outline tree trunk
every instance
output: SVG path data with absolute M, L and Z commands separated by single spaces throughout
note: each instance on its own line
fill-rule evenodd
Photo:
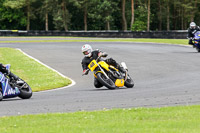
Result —
M 106 23 L 106 30 L 110 30 L 110 22 L 108 20 Z
M 48 31 L 48 12 L 46 12 L 45 17 L 45 30 Z
M 169 5 L 169 1 L 167 0 L 167 31 L 171 30 L 170 29 L 170 22 L 169 15 L 170 17 Z
M 131 16 L 131 21 L 130 30 L 131 30 L 134 23 L 134 0 L 131 0 L 131 14 L 132 18 Z
M 147 31 L 151 30 L 150 29 L 150 0 L 148 0 L 148 13 L 147 26 Z
M 65 30 L 66 31 L 68 31 L 67 18 L 66 10 L 67 12 L 66 7 L 66 2 L 67 1 L 63 0 L 62 3 L 63 17 L 63 22 Z
M 87 31 L 87 16 L 88 12 L 87 11 L 87 4 L 84 9 L 84 30 Z
M 30 4 L 29 0 L 27 0 L 27 28 L 26 28 L 28 32 L 30 29 Z
M 158 28 L 160 32 L 162 29 L 162 7 L 160 1 L 160 0 L 158 2 L 159 13 L 158 13 L 159 27 L 160 28 Z
M 125 14 L 125 4 L 126 0 L 122 0 L 122 28 L 123 30 L 127 30 L 127 24 Z
M 176 9 L 177 11 L 177 7 L 174 0 L 174 5 L 173 18 L 173 30 L 176 30 L 176 21 L 177 23 L 176 18 L 177 13 Z

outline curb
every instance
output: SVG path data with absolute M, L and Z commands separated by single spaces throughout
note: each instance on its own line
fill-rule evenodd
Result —
M 20 49 L 18 47 L 17 50 L 18 50 L 24 54 L 25 55 L 39 63 L 52 70 L 57 73 L 61 76 L 65 78 L 69 78 L 67 79 L 71 80 L 72 83 L 70 85 L 59 88 L 52 89 L 50 90 L 38 91 L 37 93 L 45 92 L 54 91 L 60 90 L 63 89 L 74 86 L 76 83 L 75 81 L 68 77 L 62 74 L 56 70 L 47 65 L 43 63 L 37 59 L 29 55 Z

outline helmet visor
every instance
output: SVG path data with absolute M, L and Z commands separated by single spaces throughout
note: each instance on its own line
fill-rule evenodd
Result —
M 88 51 L 84 51 L 83 54 L 86 55 L 90 54 L 91 52 L 91 50 L 86 50 Z
M 191 26 L 191 29 L 195 29 L 197 27 L 195 26 Z

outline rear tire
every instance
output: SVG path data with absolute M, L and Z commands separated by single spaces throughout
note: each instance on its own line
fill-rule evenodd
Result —
M 97 73 L 97 75 L 96 75 L 99 82 L 103 85 L 109 89 L 113 90 L 114 89 L 116 88 L 115 83 L 110 79 L 106 79 L 105 75 L 101 73 Z
M 134 86 L 134 82 L 128 73 L 127 78 L 127 80 L 126 80 L 124 85 L 128 88 L 133 88 Z

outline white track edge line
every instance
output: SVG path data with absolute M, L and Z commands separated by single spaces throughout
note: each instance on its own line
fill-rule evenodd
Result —
M 39 91 L 36 93 L 44 92 L 55 91 L 67 88 L 75 85 L 76 83 L 74 80 L 66 76 L 54 69 L 47 65 L 43 63 L 37 59 L 29 55 L 20 49 L 18 47 L 17 50 L 18 50 L 24 54 L 25 55 L 39 63 L 52 70 L 57 73 L 61 76 L 65 78 L 69 78 L 67 79 L 71 80 L 72 83 L 70 85 L 59 88 L 52 89 L 50 90 Z

